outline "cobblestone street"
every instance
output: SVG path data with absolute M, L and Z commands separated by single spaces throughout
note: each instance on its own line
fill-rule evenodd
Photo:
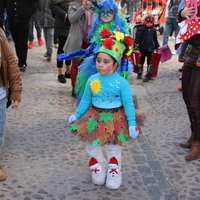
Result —
M 188 150 L 179 147 L 179 143 L 187 139 L 190 135 L 189 121 L 181 92 L 176 89 L 182 84 L 178 78 L 181 74 L 178 70 L 183 65 L 177 61 L 177 55 L 173 55 L 172 59 L 164 63 L 160 63 L 158 76 L 146 83 L 136 79 L 136 74 L 132 74 L 132 87 L 139 111 L 147 116 L 142 132 L 137 139 L 132 139 L 125 143 L 122 149 L 122 158 L 123 182 L 121 187 L 117 190 L 109 190 L 104 186 L 96 186 L 91 182 L 90 171 L 87 165 L 89 158 L 85 151 L 85 144 L 80 141 L 78 137 L 67 131 L 68 126 L 67 121 L 68 117 L 73 114 L 76 107 L 71 94 L 70 78 L 66 84 L 62 84 L 57 81 L 56 55 L 56 49 L 54 49 L 54 55 L 51 63 L 47 63 L 43 55 L 45 54 L 45 45 L 39 47 L 35 42 L 35 47 L 28 50 L 28 66 L 25 73 L 21 72 L 23 83 L 23 88 L 22 101 L 18 109 L 14 110 L 8 109 L 6 134 L 1 156 L 1 161 L 3 169 L 8 176 L 7 180 L 1 182 L 0 187 L 0 199 L 3 200 L 200 200 L 200 159 L 189 162 L 185 161 L 184 157 Z M 170 40 L 170 47 L 174 45 L 174 40 Z M 161 35 L 158 40 L 162 40 Z

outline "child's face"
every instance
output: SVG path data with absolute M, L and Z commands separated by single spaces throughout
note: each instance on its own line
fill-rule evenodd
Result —
M 114 16 L 114 12 L 110 10 L 104 9 L 104 11 L 103 9 L 101 13 L 100 11 L 100 19 L 104 22 L 109 22 L 113 20 Z
M 154 20 L 152 19 L 146 19 L 144 22 L 147 27 L 149 27 L 153 26 L 154 22 Z
M 99 73 L 103 75 L 108 75 L 112 74 L 117 67 L 118 66 L 117 62 L 114 62 L 114 59 L 109 55 L 105 53 L 101 52 L 100 51 L 97 55 L 96 60 L 96 66 Z

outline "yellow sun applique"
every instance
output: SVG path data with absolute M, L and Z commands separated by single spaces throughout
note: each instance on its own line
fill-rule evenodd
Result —
M 91 80 L 90 85 L 90 89 L 91 87 L 92 92 L 96 94 L 96 93 L 100 92 L 102 87 L 101 86 L 100 80 L 98 79 L 93 79 L 95 80 Z

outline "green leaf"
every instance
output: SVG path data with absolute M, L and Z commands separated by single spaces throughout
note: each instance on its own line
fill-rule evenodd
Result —
M 77 128 L 78 124 L 74 123 L 70 124 L 70 126 L 68 130 L 68 131 L 72 131 L 77 130 Z
M 89 132 L 89 133 L 94 130 L 95 130 L 95 126 L 99 123 L 93 119 L 95 118 L 90 117 L 92 118 L 89 118 L 88 122 L 86 123 L 88 124 L 87 128 Z
M 128 135 L 124 135 L 124 130 L 121 130 L 119 135 L 118 136 L 118 140 L 121 140 L 122 142 L 126 142 L 126 137 L 128 137 Z
M 97 139 L 92 142 L 92 146 L 95 146 L 99 144 L 102 144 L 99 139 L 100 138 Z
M 110 112 L 103 112 L 101 113 L 100 114 L 100 120 L 105 122 L 112 121 L 115 119 L 112 117 L 110 117 L 114 114 Z

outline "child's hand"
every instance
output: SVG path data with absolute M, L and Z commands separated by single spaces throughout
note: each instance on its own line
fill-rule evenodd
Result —
M 68 122 L 71 123 L 77 120 L 77 118 L 73 115 L 69 117 Z
M 129 126 L 129 133 L 130 137 L 135 138 L 138 136 L 139 132 L 139 130 L 137 126 Z

